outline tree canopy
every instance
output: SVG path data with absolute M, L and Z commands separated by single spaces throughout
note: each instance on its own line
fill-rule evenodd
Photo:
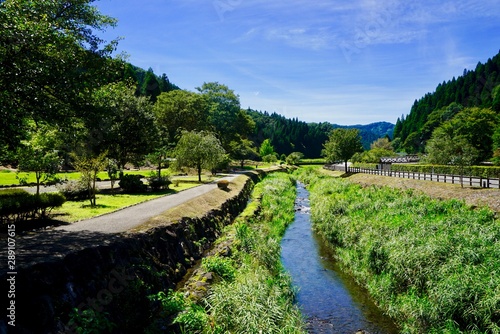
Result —
M 328 140 L 324 144 L 323 154 L 328 162 L 333 163 L 333 162 L 342 161 L 345 163 L 345 170 L 347 173 L 348 161 L 355 153 L 363 151 L 361 140 L 358 129 L 343 129 L 339 128 L 332 131 L 329 136 Z
M 216 168 L 225 158 L 225 153 L 226 153 L 217 137 L 212 133 L 204 131 L 197 132 L 193 131 L 184 131 L 175 149 L 176 164 L 178 168 L 185 167 L 196 168 L 199 182 L 201 182 L 201 175 L 202 169 L 207 169 L 211 170 Z
M 0 118 L 2 130 L 0 137 L 0 148 L 12 150 L 25 135 L 27 121 L 54 123 L 70 123 L 73 117 L 82 117 L 86 109 L 88 97 L 92 90 L 108 80 L 120 68 L 120 64 L 108 58 L 116 46 L 116 41 L 106 42 L 99 38 L 94 32 L 115 25 L 116 20 L 101 14 L 92 4 L 95 0 L 42 0 L 38 1 L 20 0 L 8 0 L 0 3 Z

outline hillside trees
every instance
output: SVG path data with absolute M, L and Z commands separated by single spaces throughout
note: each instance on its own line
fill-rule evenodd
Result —
M 120 62 L 112 61 L 109 56 L 115 47 L 116 41 L 107 43 L 96 36 L 93 31 L 116 25 L 115 20 L 100 13 L 92 4 L 94 0 L 72 0 L 68 1 L 58 0 L 48 1 L 8 0 L 0 3 L 0 95 L 0 120 L 3 131 L 0 135 L 0 147 L 14 151 L 20 140 L 26 137 L 27 121 L 44 122 L 64 125 L 72 121 L 72 117 L 83 117 L 89 96 L 94 88 L 105 82 L 120 69 Z
M 497 55 L 490 59 L 484 64 L 478 63 L 474 71 L 464 70 L 463 75 L 438 85 L 435 92 L 426 94 L 421 98 L 415 101 L 409 113 L 406 117 L 401 117 L 396 124 L 394 135 L 395 138 L 399 138 L 403 144 L 403 149 L 410 151 L 423 152 L 426 142 L 432 133 L 430 126 L 435 128 L 447 119 L 439 120 L 434 112 L 438 110 L 442 110 L 454 104 L 463 106 L 466 108 L 478 107 L 484 109 L 490 108 L 498 114 L 500 111 L 500 97 L 498 93 L 500 84 L 500 52 Z M 409 136 L 413 137 L 408 140 Z

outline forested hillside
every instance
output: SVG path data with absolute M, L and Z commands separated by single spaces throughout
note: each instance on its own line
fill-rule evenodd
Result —
M 250 135 L 250 139 L 255 142 L 258 146 L 266 139 L 270 139 L 273 146 L 278 153 L 287 155 L 293 152 L 302 152 L 308 158 L 316 158 L 320 157 L 324 142 L 328 139 L 328 135 L 333 129 L 341 127 L 346 128 L 355 128 L 360 130 L 363 146 L 365 149 L 369 149 L 371 143 L 379 138 L 387 136 L 392 137 L 394 125 L 387 122 L 381 122 L 363 125 L 342 126 L 326 122 L 316 123 L 307 123 L 296 118 L 290 119 L 276 113 L 262 112 L 248 109 L 247 113 L 254 121 L 256 125 L 254 133 Z
M 500 53 L 483 64 L 479 62 L 474 70 L 464 70 L 463 75 L 438 85 L 435 92 L 427 94 L 414 102 L 410 112 L 407 116 L 403 116 L 397 120 L 394 131 L 394 136 L 399 143 L 400 147 L 409 153 L 418 152 L 424 152 L 427 141 L 431 138 L 433 130 L 437 128 L 443 123 L 452 119 L 460 112 L 470 115 L 470 108 L 475 107 L 482 109 L 490 109 L 498 115 L 500 111 Z

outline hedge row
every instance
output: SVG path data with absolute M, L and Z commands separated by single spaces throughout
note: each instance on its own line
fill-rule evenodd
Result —
M 7 190 L 0 191 L 0 221 L 2 224 L 10 222 L 16 222 L 25 221 L 29 219 L 33 219 L 46 218 L 48 213 L 54 208 L 62 206 L 66 199 L 61 193 L 43 193 L 39 195 L 31 194 L 24 190 L 20 189 L 9 189 Z

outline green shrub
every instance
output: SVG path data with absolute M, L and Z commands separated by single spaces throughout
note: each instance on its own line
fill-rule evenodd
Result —
M 202 263 L 203 268 L 208 271 L 213 272 L 225 280 L 231 281 L 234 280 L 235 274 L 235 270 L 234 265 L 232 260 L 228 258 L 216 256 L 209 257 L 203 258 Z
M 180 324 L 181 328 L 184 333 L 202 333 L 204 328 L 208 325 L 209 318 L 203 307 L 193 303 L 187 307 L 185 311 L 181 313 L 175 318 L 173 323 Z
M 123 190 L 126 193 L 138 193 L 145 192 L 147 188 L 147 186 L 142 182 L 141 177 L 140 175 L 133 175 L 127 174 L 122 176 L 120 180 L 119 185 Z
M 90 194 L 85 184 L 80 180 L 71 180 L 57 186 L 57 189 L 64 195 L 67 200 L 71 201 L 75 201 L 86 200 L 90 198 Z
M 62 206 L 66 200 L 63 194 L 57 193 L 43 193 L 39 195 L 31 194 L 23 190 L 17 189 L 13 189 L 0 192 L 0 220 L 3 224 L 9 221 L 24 221 L 28 219 L 45 218 L 47 217 L 47 213 L 51 211 L 53 208 Z
M 61 207 L 66 201 L 66 199 L 64 195 L 60 193 L 43 193 L 38 196 L 35 196 L 37 201 L 38 213 L 39 218 L 46 218 L 48 213 L 53 209 L 57 207 Z
M 152 190 L 153 191 L 159 191 L 164 189 L 168 189 L 170 184 L 172 183 L 168 177 L 169 176 L 164 176 L 158 177 L 157 175 L 148 178 L 148 183 Z
M 162 290 L 155 295 L 150 296 L 149 299 L 160 303 L 163 314 L 166 316 L 175 314 L 185 309 L 186 305 L 186 302 L 182 293 L 174 291 L 171 288 L 166 295 Z
M 11 189 L 7 190 L 0 191 L 0 215 L 2 222 L 11 221 L 17 221 L 26 220 L 36 209 L 36 201 L 35 196 L 31 194 L 24 190 L 18 189 Z

